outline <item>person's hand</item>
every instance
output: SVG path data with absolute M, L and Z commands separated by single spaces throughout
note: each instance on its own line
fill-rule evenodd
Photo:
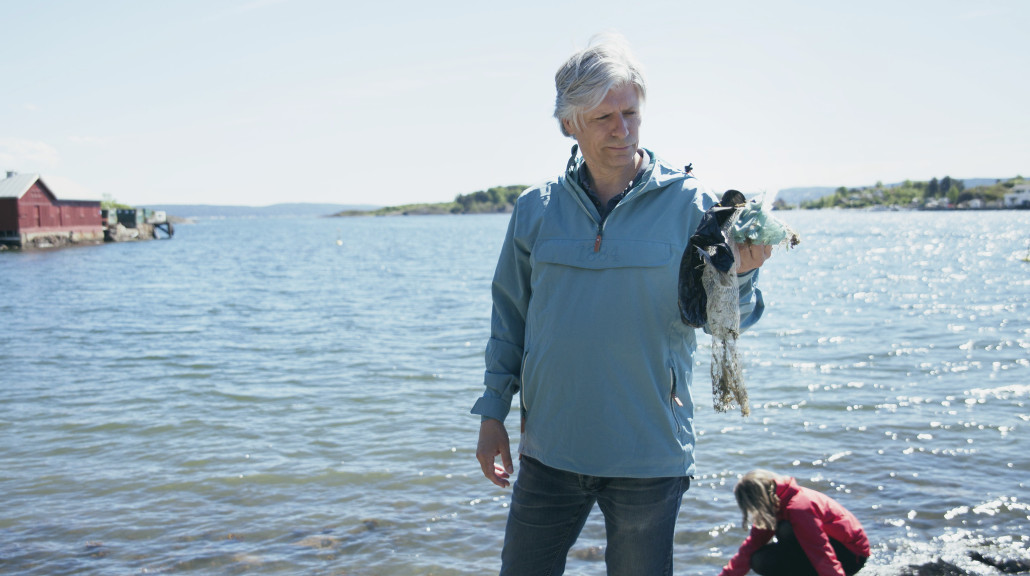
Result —
M 508 479 L 514 471 L 513 467 L 508 434 L 503 423 L 496 419 L 488 418 L 481 421 L 476 457 L 486 478 L 496 485 L 503 488 L 508 487 L 510 483 Z M 496 465 L 496 458 L 500 454 L 502 465 Z
M 771 256 L 772 250 L 772 245 L 754 244 L 737 244 L 740 260 L 737 272 L 739 274 L 743 274 L 758 268 Z

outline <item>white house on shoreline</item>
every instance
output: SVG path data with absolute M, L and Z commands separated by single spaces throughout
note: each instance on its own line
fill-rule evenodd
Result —
M 1004 195 L 1004 206 L 1007 208 L 1019 207 L 1025 205 L 1030 205 L 1030 184 L 1021 184 L 1013 187 L 1011 192 Z

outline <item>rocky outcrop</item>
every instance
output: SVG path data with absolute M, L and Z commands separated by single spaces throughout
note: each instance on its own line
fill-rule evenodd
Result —
M 977 576 L 977 573 L 970 572 L 942 559 L 937 560 L 919 565 L 910 565 L 900 572 L 900 576 Z M 979 552 L 971 551 L 968 555 L 972 560 L 993 568 L 1001 574 L 1030 574 L 1030 560 L 1024 559 L 1002 559 L 989 557 Z
M 105 235 L 104 240 L 108 242 L 120 242 L 144 240 L 149 240 L 157 238 L 153 224 L 140 224 L 133 228 L 128 228 L 119 224 L 105 228 Z

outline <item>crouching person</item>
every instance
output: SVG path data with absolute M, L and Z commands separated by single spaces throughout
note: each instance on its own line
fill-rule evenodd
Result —
M 859 521 L 839 503 L 820 492 L 799 486 L 794 478 L 759 469 L 746 473 L 735 486 L 734 495 L 743 515 L 743 524 L 746 529 L 751 518 L 751 532 L 736 554 L 722 570 L 721 576 L 742 576 L 752 570 L 762 576 L 851 576 L 862 568 L 870 554 L 869 541 Z M 775 534 L 776 542 L 770 542 Z

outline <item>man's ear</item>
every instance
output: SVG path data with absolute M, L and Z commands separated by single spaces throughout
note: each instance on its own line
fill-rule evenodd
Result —
M 562 119 L 562 124 L 565 130 L 570 136 L 575 137 L 575 129 L 573 124 L 570 119 L 564 118 L 566 119 Z

